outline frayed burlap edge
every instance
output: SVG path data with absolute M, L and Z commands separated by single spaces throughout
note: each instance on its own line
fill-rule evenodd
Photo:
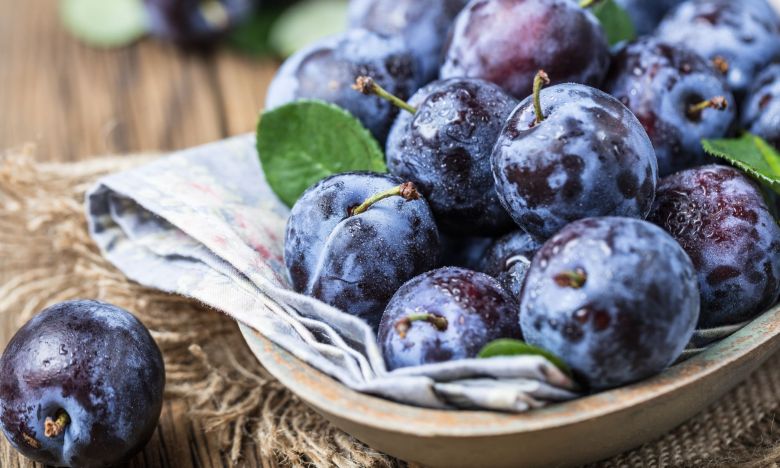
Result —
M 0 313 L 10 317 L 17 328 L 46 305 L 73 298 L 97 298 L 131 310 L 149 327 L 165 355 L 167 375 L 167 399 L 180 399 L 190 408 L 189 417 L 196 419 L 204 429 L 217 432 L 227 457 L 235 465 L 242 465 L 242 451 L 255 444 L 264 465 L 365 466 L 395 466 L 398 462 L 371 449 L 329 424 L 263 370 L 244 343 L 234 322 L 219 313 L 187 299 L 154 291 L 132 283 L 103 259 L 87 234 L 83 210 L 83 194 L 99 176 L 143 163 L 150 157 L 111 157 L 75 164 L 36 164 L 28 150 L 3 156 L 0 163 Z M 780 395 L 780 356 L 775 356 L 748 380 L 702 414 L 661 439 L 594 466 L 770 466 L 780 459 L 780 428 L 776 427 Z M 15 466 L 10 461 L 19 459 L 4 439 L 0 443 L 0 466 Z

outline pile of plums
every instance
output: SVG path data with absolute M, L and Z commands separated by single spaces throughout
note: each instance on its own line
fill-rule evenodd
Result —
M 680 356 L 696 329 L 743 323 L 774 304 L 780 294 L 780 230 L 761 188 L 738 169 L 715 163 L 703 152 L 701 140 L 735 136 L 744 128 L 780 146 L 780 18 L 764 0 L 621 1 L 642 36 L 611 48 L 594 13 L 572 0 L 354 0 L 351 4 L 351 31 L 314 44 L 290 58 L 280 69 L 268 92 L 269 109 L 304 97 L 325 100 L 349 110 L 385 147 L 389 174 L 354 172 L 330 176 L 309 188 L 293 207 L 286 231 L 285 258 L 293 288 L 361 318 L 374 327 L 389 369 L 475 357 L 488 342 L 500 338 L 518 338 L 562 357 L 582 385 L 595 390 L 625 385 L 660 372 Z

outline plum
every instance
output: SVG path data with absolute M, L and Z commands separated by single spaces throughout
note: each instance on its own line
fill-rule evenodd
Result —
M 646 35 L 652 33 L 658 24 L 669 10 L 684 0 L 616 0 L 616 3 L 625 9 L 629 15 L 635 27 L 636 33 L 640 35 Z
M 598 21 L 592 13 L 581 8 L 573 0 L 473 0 L 457 16 L 449 42 L 445 49 L 445 57 L 440 72 L 440 78 L 472 77 L 494 82 L 520 100 L 531 94 L 534 77 L 539 68 L 547 71 L 554 83 L 572 82 L 599 86 L 607 73 L 610 57 L 607 39 Z
M 285 241 L 285 262 L 294 289 L 363 319 L 376 329 L 387 303 L 398 288 L 409 279 L 435 267 L 439 250 L 439 234 L 428 204 L 417 192 L 414 185 L 388 175 L 365 172 L 350 172 L 331 176 L 310 187 L 294 205 L 287 226 Z
M 443 46 L 455 17 L 469 0 L 352 0 L 349 5 L 349 27 L 367 29 L 382 34 L 402 37 L 420 65 L 423 83 L 437 79 Z
M 691 339 L 699 316 L 699 293 L 693 264 L 681 246 L 664 230 L 646 221 L 628 218 L 606 217 L 580 220 L 570 224 L 545 243 L 534 258 L 528 273 L 520 302 L 520 322 L 526 341 L 561 357 L 580 380 L 592 389 L 604 389 L 624 385 L 656 374 L 675 361 Z
M 514 298 L 519 298 L 524 281 L 534 255 L 542 245 L 535 238 L 523 231 L 515 231 L 493 242 L 483 257 L 480 265 L 479 270 L 497 279 L 510 293 Z
M 739 96 L 743 95 L 756 75 L 766 63 L 780 56 L 780 20 L 772 8 L 763 0 L 690 0 L 681 4 L 661 21 L 655 36 L 666 42 L 685 45 L 706 59 L 723 61 L 727 64 L 726 73 L 727 80 L 733 92 Z
M 161 353 L 147 329 L 128 312 L 113 305 L 91 300 L 79 300 L 57 304 L 42 311 L 20 329 L 10 341 L 0 360 L 0 423 L 6 436 L 13 446 L 30 459 L 50 465 L 86 468 L 111 466 L 127 460 L 143 448 L 155 430 L 162 408 L 165 371 Z
M 711 165 L 680 172 L 662 179 L 659 184 L 656 201 L 649 219 L 669 232 L 684 248 L 692 260 L 697 272 L 701 296 L 701 313 L 699 325 L 706 328 L 739 323 L 748 320 L 774 304 L 780 295 L 780 228 L 771 214 L 759 188 L 737 169 L 716 165 Z
M 488 275 L 460 268 L 446 267 L 417 276 L 402 286 L 395 294 L 385 310 L 379 329 L 378 340 L 383 352 L 389 370 L 404 367 L 476 357 L 480 350 L 491 341 L 501 338 L 521 338 L 517 304 L 500 285 L 497 281 Z
M 545 76 L 539 72 L 537 92 L 519 104 L 510 116 L 493 149 L 492 166 L 499 199 L 517 224 L 524 230 L 541 240 L 547 239 L 569 222 L 588 217 L 607 216 L 646 217 L 652 205 L 657 181 L 657 160 L 649 137 L 636 117 L 615 98 L 588 86 L 576 84 L 557 85 L 538 91 Z
M 479 268 L 487 251 L 493 243 L 495 239 L 488 237 L 467 237 L 449 236 L 442 234 L 440 237 L 441 248 L 439 257 L 441 266 L 456 267 L 460 267 L 478 271 L 482 271 Z
M 350 89 L 359 76 L 368 76 L 390 92 L 402 99 L 408 99 L 419 87 L 421 80 L 416 62 L 401 38 L 385 36 L 361 29 L 354 29 L 342 34 L 325 38 L 297 52 L 285 61 L 273 79 L 268 90 L 265 105 L 269 110 L 299 99 L 318 99 L 338 105 L 353 114 L 383 144 L 398 112 L 396 107 L 377 97 L 364 97 Z
M 721 138 L 727 136 L 736 119 L 736 102 L 722 75 L 707 61 L 694 52 L 680 45 L 671 45 L 652 38 L 643 38 L 628 44 L 618 52 L 612 63 L 611 69 L 603 89 L 626 105 L 637 117 L 650 137 L 658 160 L 659 176 L 665 176 L 677 171 L 704 164 L 711 159 L 705 153 L 701 144 L 702 139 Z
M 200 47 L 210 45 L 237 24 L 248 19 L 256 8 L 257 0 L 144 0 L 145 5 L 149 20 L 150 32 L 155 36 L 188 47 Z
M 766 67 L 756 78 L 748 93 L 743 105 L 742 114 L 742 126 L 752 133 L 766 140 L 780 151 L 780 62 Z
M 413 181 L 429 202 L 441 230 L 452 235 L 499 235 L 510 231 L 515 224 L 499 202 L 491 170 L 491 155 L 493 146 L 507 118 L 517 104 L 516 100 L 502 91 L 498 86 L 483 80 L 464 78 L 434 81 L 417 92 L 408 103 L 414 112 L 403 112 L 394 123 L 386 145 L 388 171 L 400 178 Z

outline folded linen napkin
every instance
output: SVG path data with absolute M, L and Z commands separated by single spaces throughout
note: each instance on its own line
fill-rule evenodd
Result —
M 284 229 L 289 210 L 277 198 L 267 184 L 256 153 L 253 135 L 246 135 L 173 154 L 136 169 L 104 177 L 87 194 L 86 207 L 90 233 L 107 259 L 134 281 L 156 289 L 191 297 L 222 311 L 255 330 L 311 366 L 335 378 L 352 389 L 423 407 L 483 409 L 519 412 L 578 397 L 575 383 L 545 358 L 537 356 L 502 357 L 456 361 L 388 372 L 372 329 L 361 320 L 290 289 L 283 258 Z

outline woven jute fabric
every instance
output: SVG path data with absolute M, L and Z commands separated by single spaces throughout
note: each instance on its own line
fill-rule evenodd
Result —
M 103 259 L 88 235 L 83 210 L 85 192 L 99 176 L 136 166 L 151 159 L 143 156 L 109 157 L 76 164 L 37 164 L 30 152 L 20 151 L 0 156 L 0 313 L 9 316 L 17 327 L 47 305 L 72 298 L 93 298 L 113 303 L 134 312 L 149 328 L 164 354 L 167 374 L 166 399 L 181 399 L 190 409 L 188 416 L 199 421 L 208 431 L 217 431 L 235 465 L 242 466 L 242 448 L 255 445 L 269 463 L 294 466 L 398 466 L 402 463 L 369 448 L 333 426 L 299 400 L 269 374 L 258 363 L 244 343 L 235 323 L 222 314 L 187 299 L 150 290 L 131 282 Z M 687 423 L 658 440 L 594 466 L 622 467 L 639 466 L 776 466 L 780 458 L 780 429 L 774 418 L 780 414 L 780 355 L 773 357 L 752 376 L 711 407 Z M 14 450 L 0 437 L 0 467 L 9 465 Z

